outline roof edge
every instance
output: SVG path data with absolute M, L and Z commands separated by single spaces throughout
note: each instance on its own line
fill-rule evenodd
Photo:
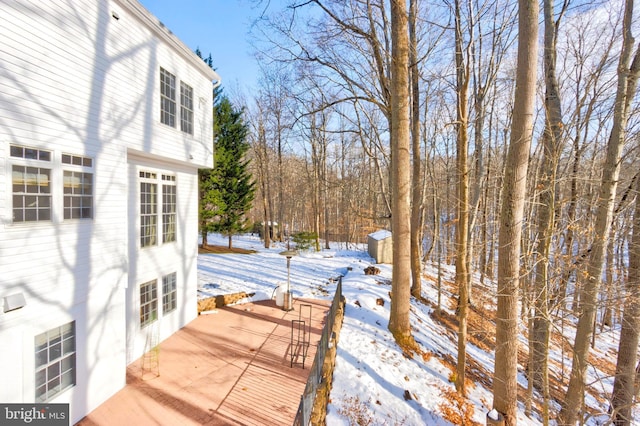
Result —
M 185 59 L 192 64 L 203 74 L 210 80 L 219 84 L 222 78 L 192 51 L 167 27 L 154 15 L 150 12 L 140 3 L 136 0 L 112 0 L 116 3 L 128 11 L 144 25 L 154 32 L 160 38 L 172 47 Z

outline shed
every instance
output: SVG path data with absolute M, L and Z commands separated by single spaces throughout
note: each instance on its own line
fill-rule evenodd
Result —
M 368 235 L 368 254 L 377 261 L 375 263 L 392 263 L 393 259 L 392 232 L 386 230 L 380 230 Z

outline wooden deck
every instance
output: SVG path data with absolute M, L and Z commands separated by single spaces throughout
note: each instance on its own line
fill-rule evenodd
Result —
M 202 315 L 161 343 L 159 352 L 158 375 L 153 371 L 142 371 L 142 357 L 127 368 L 127 386 L 76 424 L 84 426 L 109 426 L 118 424 L 137 425 L 292 425 L 307 379 L 330 302 L 326 301 L 295 299 L 292 312 L 284 312 L 272 300 L 221 308 L 214 314 Z M 301 364 L 291 365 L 291 320 L 298 320 L 303 304 L 312 305 L 312 313 L 310 343 L 304 370 Z M 308 323 L 307 307 L 302 309 L 303 320 Z

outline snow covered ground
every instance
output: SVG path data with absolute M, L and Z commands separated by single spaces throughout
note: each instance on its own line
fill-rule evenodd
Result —
M 468 386 L 468 400 L 458 399 L 451 378 L 457 352 L 456 334 L 432 318 L 433 307 L 413 301 L 411 321 L 414 337 L 421 347 L 421 353 L 406 358 L 388 330 L 391 282 L 391 265 L 374 265 L 381 270 L 379 275 L 365 275 L 363 269 L 374 264 L 364 247 L 360 250 L 342 250 L 338 248 L 319 252 L 302 252 L 290 261 L 290 285 L 294 297 L 329 299 L 333 297 L 337 276 L 343 276 L 343 293 L 347 301 L 344 321 L 340 335 L 327 420 L 328 425 L 441 425 L 462 424 L 462 417 L 484 426 L 486 413 L 491 409 L 492 396 L 489 384 L 493 369 L 493 351 L 469 343 L 467 349 L 468 359 L 474 363 L 475 384 Z M 255 301 L 273 298 L 276 286 L 287 283 L 286 258 L 278 253 L 287 249 L 279 245 L 266 250 L 257 236 L 234 236 L 233 247 L 255 250 L 256 254 L 199 254 L 198 262 L 199 298 L 244 291 L 255 295 L 243 301 Z M 598 334 L 598 348 L 603 357 L 610 357 L 617 352 L 617 332 Z M 600 371 L 590 368 L 588 381 L 596 382 L 604 395 L 610 394 L 613 380 Z M 423 296 L 434 304 L 437 299 L 436 283 L 423 279 Z M 570 360 L 561 365 L 562 355 L 558 347 L 551 352 L 551 359 L 559 360 L 551 368 L 562 368 L 567 377 L 570 371 Z M 587 392 L 586 403 L 606 412 L 608 403 Z M 541 425 L 538 417 L 529 419 L 520 405 L 518 425 Z M 211 234 L 208 244 L 226 246 L 227 239 Z M 442 307 L 450 316 L 455 314 L 449 307 L 449 292 L 444 292 Z M 587 425 L 602 425 L 607 416 L 591 417 Z M 445 280 L 453 281 L 453 269 L 447 268 L 444 272 Z M 438 271 L 427 268 L 424 275 L 435 277 Z M 526 388 L 526 377 L 521 373 L 518 381 Z M 552 409 L 555 413 L 559 407 L 554 405 Z

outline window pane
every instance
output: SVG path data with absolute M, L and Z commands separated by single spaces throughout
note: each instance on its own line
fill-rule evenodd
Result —
M 68 339 L 63 342 L 63 355 L 66 355 L 70 353 L 75 352 L 75 340 L 73 339 Z
M 60 364 L 61 363 L 57 362 L 48 367 L 47 370 L 47 375 L 49 379 L 50 380 L 60 374 Z
M 62 353 L 62 346 L 61 342 L 55 344 L 50 346 L 49 353 L 49 360 L 52 361 L 57 359 L 61 357 Z
M 19 146 L 11 145 L 10 148 L 10 156 L 15 157 L 23 158 L 24 154 L 24 148 Z
M 75 369 L 75 354 L 65 357 L 61 362 L 61 369 L 62 373 L 66 372 L 72 369 Z
M 62 374 L 61 379 L 61 388 L 64 389 L 71 386 L 75 385 L 75 375 L 73 369 Z
M 47 397 L 50 399 L 55 395 L 61 391 L 60 380 L 60 376 L 58 375 L 55 377 L 50 379 L 47 385 L 48 387 L 48 393 Z
M 46 348 L 48 343 L 47 338 L 47 333 L 43 333 L 35 337 L 35 347 L 36 351 L 40 351 L 45 348 Z
M 36 372 L 36 377 L 35 384 L 36 382 L 36 387 L 39 387 L 46 383 L 46 370 L 43 369 Z
M 21 222 L 25 221 L 24 214 L 23 210 L 19 209 L 14 209 L 13 212 L 13 221 L 16 222 Z
M 37 403 L 46 401 L 46 385 L 42 385 L 42 386 L 36 388 L 36 401 Z
M 47 364 L 48 362 L 48 350 L 45 345 L 44 349 L 37 352 L 36 353 L 35 357 L 36 367 L 42 366 Z
M 13 205 L 14 209 L 17 208 L 24 207 L 24 197 L 21 195 L 14 195 L 13 198 Z
M 38 220 L 37 211 L 34 209 L 26 209 L 24 212 L 24 221 L 36 221 Z

